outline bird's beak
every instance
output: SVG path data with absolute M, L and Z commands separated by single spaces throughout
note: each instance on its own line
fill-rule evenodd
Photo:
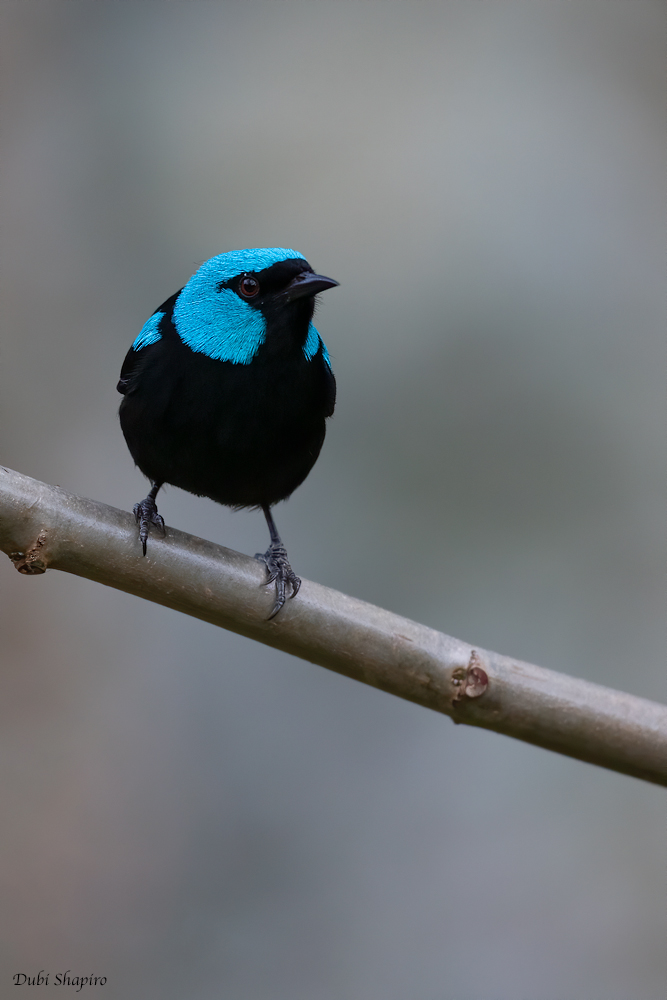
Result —
M 313 296 L 324 290 L 337 286 L 340 283 L 330 278 L 309 272 L 303 272 L 295 277 L 287 286 L 283 292 L 281 297 L 287 302 L 291 302 L 301 298 Z

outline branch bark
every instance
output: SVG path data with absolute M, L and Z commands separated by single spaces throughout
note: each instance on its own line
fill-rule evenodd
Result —
M 456 722 L 482 727 L 576 758 L 658 784 L 667 785 L 667 706 L 649 701 L 475 647 L 374 606 L 305 580 L 295 601 L 289 601 L 275 620 L 266 621 L 274 599 L 271 588 L 264 588 L 265 570 L 256 560 L 169 527 L 163 540 L 156 534 L 143 558 L 133 515 L 0 467 L 0 547 L 24 575 L 39 575 L 49 568 L 59 569 L 120 589 L 236 632 L 444 714 Z

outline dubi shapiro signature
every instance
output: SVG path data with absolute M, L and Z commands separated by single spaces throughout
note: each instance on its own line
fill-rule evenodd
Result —
M 24 973 L 17 973 L 12 978 L 13 984 L 17 986 L 26 985 L 34 986 L 41 985 L 53 985 L 76 986 L 75 992 L 80 992 L 84 986 L 104 986 L 107 982 L 107 976 L 87 976 L 71 975 L 70 968 L 65 972 L 56 974 L 52 979 L 51 974 L 42 969 L 39 973 L 31 975 Z

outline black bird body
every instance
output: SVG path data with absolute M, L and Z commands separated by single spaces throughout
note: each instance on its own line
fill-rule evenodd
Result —
M 154 485 L 154 493 L 135 508 L 145 544 L 150 523 L 161 523 L 153 498 L 164 482 L 231 507 L 261 507 L 267 516 L 274 549 L 263 556 L 277 585 L 277 612 L 284 601 L 285 583 L 292 583 L 293 597 L 298 585 L 268 509 L 288 497 L 307 477 L 319 454 L 325 435 L 325 421 L 334 411 L 336 388 L 326 349 L 311 323 L 315 293 L 336 283 L 313 273 L 304 258 L 289 258 L 260 269 L 248 269 L 215 286 L 226 293 L 225 307 L 210 315 L 203 310 L 201 329 L 213 329 L 213 339 L 203 340 L 195 317 L 203 299 L 196 297 L 181 322 L 191 336 L 188 344 L 179 328 L 178 301 L 188 286 L 169 298 L 151 317 L 149 334 L 137 340 L 124 360 L 118 390 L 124 395 L 120 408 L 121 427 L 135 463 Z M 248 360 L 234 362 L 232 347 L 223 345 L 227 302 L 234 311 L 236 355 Z M 246 301 L 237 287 L 242 279 L 252 292 L 254 280 L 260 288 Z M 219 301 L 206 285 L 206 295 L 216 308 Z M 220 255 L 201 269 L 230 255 Z M 278 565 L 271 564 L 279 547 Z
M 261 346 L 251 365 L 238 365 L 194 353 L 180 340 L 171 321 L 171 299 L 160 308 L 166 312 L 160 326 L 163 339 L 127 356 L 121 375 L 125 395 L 120 408 L 121 425 L 130 451 L 138 467 L 151 481 L 167 483 L 233 507 L 259 507 L 283 501 L 304 481 L 318 457 L 325 435 L 325 418 L 332 414 L 335 401 L 335 378 L 321 355 L 308 362 L 302 352 L 310 317 L 304 316 L 303 330 L 286 331 L 285 342 L 274 345 L 273 339 Z

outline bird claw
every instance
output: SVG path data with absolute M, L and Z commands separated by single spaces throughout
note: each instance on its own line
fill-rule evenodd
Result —
M 157 506 L 154 499 L 149 496 L 140 502 L 134 505 L 133 510 L 136 522 L 140 525 L 139 538 L 142 545 L 143 555 L 146 556 L 147 548 L 147 542 L 151 525 L 157 525 L 165 536 L 166 532 L 164 520 L 158 512 Z
M 281 544 L 272 544 L 265 553 L 257 553 L 254 558 L 265 563 L 269 575 L 263 585 L 267 586 L 275 582 L 276 600 L 267 620 L 273 619 L 285 604 L 287 597 L 287 583 L 291 588 L 289 599 L 294 598 L 298 592 L 301 584 L 301 579 L 295 574 L 290 565 L 285 547 Z

